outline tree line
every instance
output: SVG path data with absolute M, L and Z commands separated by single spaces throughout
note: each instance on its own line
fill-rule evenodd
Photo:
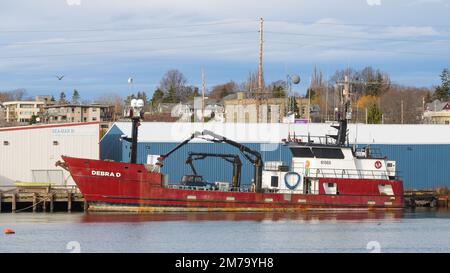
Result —
M 322 122 L 335 119 L 336 109 L 340 105 L 342 86 L 346 77 L 350 82 L 353 105 L 353 118 L 354 122 L 371 123 L 420 123 L 425 104 L 436 99 L 447 102 L 450 98 L 450 72 L 446 67 L 440 75 L 441 84 L 430 88 L 422 88 L 399 85 L 392 82 L 389 74 L 369 66 L 359 70 L 350 68 L 338 70 L 326 80 L 320 69 L 315 68 L 312 74 L 311 82 L 304 97 L 311 100 L 311 104 L 318 105 L 320 109 L 320 114 L 311 117 L 313 122 Z M 192 101 L 194 97 L 201 95 L 198 87 L 189 84 L 187 79 L 179 70 L 173 69 L 166 72 L 161 79 L 159 85 L 154 91 L 150 98 L 144 90 L 123 98 L 119 95 L 113 93 L 96 98 L 95 101 L 115 106 L 117 113 L 122 113 L 123 107 L 130 104 L 131 99 L 138 98 L 145 100 L 145 110 L 150 112 L 161 103 L 186 103 Z M 231 81 L 216 85 L 206 91 L 206 95 L 211 99 L 219 101 L 228 96 L 243 91 L 252 94 L 257 90 L 257 72 L 250 73 L 242 84 Z M 288 95 L 286 80 L 278 80 L 263 86 L 263 96 L 274 98 L 284 98 Z M 0 101 L 22 100 L 26 98 L 26 92 L 23 88 L 11 91 L 0 93 Z M 74 88 L 70 101 L 64 92 L 60 93 L 57 103 L 62 104 L 70 103 L 75 104 L 81 103 L 80 93 Z M 299 110 L 293 98 L 294 112 L 299 116 Z M 52 95 L 52 101 L 56 101 Z

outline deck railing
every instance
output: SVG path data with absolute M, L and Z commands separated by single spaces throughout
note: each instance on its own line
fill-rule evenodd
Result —
M 343 169 L 313 168 L 297 167 L 295 166 L 291 169 L 296 170 L 301 169 L 306 177 L 317 178 L 338 178 L 361 179 L 379 179 L 388 180 L 390 177 L 387 171 L 381 170 L 380 171 L 374 170 L 365 170 Z

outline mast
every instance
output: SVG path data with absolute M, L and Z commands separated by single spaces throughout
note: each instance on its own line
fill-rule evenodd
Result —
M 202 122 L 204 122 L 204 118 L 205 102 L 205 80 L 204 69 L 202 66 Z
M 258 77 L 258 87 L 256 100 L 257 122 L 258 124 L 260 121 L 260 110 L 261 98 L 263 91 L 263 35 L 264 19 L 260 17 L 260 31 L 259 29 L 260 35 L 260 39 L 259 56 Z

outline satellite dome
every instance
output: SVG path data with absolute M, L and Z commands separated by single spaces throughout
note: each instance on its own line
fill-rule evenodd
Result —
M 300 82 L 300 77 L 297 75 L 294 75 L 290 76 L 290 78 L 293 84 L 299 84 Z

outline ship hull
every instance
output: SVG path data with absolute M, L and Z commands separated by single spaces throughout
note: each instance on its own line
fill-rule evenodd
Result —
M 155 172 L 149 172 L 144 165 L 64 157 L 64 163 L 89 205 L 89 210 L 94 211 L 149 212 L 200 211 L 290 211 L 313 210 L 372 210 L 381 209 L 386 210 L 403 208 L 403 187 L 401 181 L 389 180 L 337 179 L 332 179 L 332 183 L 337 183 L 341 193 L 337 195 L 324 194 L 321 190 L 316 194 L 267 193 L 193 190 L 164 187 L 162 174 Z M 380 195 L 378 188 L 380 184 L 391 185 L 394 193 L 393 195 Z M 330 179 L 321 179 L 320 183 L 331 183 Z

